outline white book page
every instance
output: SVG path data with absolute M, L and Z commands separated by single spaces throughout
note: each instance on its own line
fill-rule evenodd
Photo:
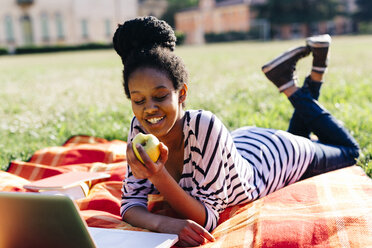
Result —
M 110 247 L 115 248 L 129 248 L 133 247 L 150 248 L 156 247 L 157 248 L 168 248 L 175 244 L 178 240 L 178 236 L 175 234 L 169 234 L 149 232 L 133 231 L 115 229 L 101 228 L 88 227 L 89 232 L 93 238 L 94 242 L 96 243 L 97 247 L 102 248 Z

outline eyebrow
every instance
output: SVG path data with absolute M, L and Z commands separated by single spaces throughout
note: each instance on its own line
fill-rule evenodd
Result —
M 167 87 L 162 85 L 152 88 L 155 90 L 160 89 L 167 89 Z M 136 90 L 130 92 L 131 94 L 136 93 L 140 93 L 140 91 L 134 91 Z

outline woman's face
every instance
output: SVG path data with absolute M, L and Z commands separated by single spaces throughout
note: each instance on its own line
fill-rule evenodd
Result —
M 168 78 L 167 74 L 159 70 L 151 68 L 140 68 L 133 72 L 129 79 L 128 84 L 133 113 L 146 131 L 156 136 L 161 140 L 169 134 L 177 127 L 182 129 L 182 118 L 184 114 L 182 104 L 186 98 L 186 85 L 179 90 L 176 90 L 173 85 L 172 81 Z

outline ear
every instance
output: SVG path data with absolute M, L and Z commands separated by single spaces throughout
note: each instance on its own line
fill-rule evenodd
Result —
M 186 87 L 188 86 L 184 83 L 182 87 L 179 91 L 179 103 L 183 103 L 186 100 L 188 87 Z

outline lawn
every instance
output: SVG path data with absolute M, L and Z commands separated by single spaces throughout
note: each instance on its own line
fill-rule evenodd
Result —
M 132 115 L 129 102 L 124 95 L 122 87 L 122 67 L 120 59 L 113 50 L 32 55 L 0 56 L 0 168 L 5 169 L 10 161 L 15 159 L 26 160 L 37 150 L 47 146 L 61 145 L 70 136 L 80 134 L 92 135 L 109 139 L 126 139 L 129 125 Z M 292 111 L 292 107 L 283 95 L 278 94 L 276 88 L 268 81 L 260 70 L 261 65 L 288 48 L 304 44 L 303 40 L 260 42 L 229 43 L 201 46 L 186 46 L 177 48 L 176 52 L 184 59 L 190 73 L 189 90 L 186 108 L 191 109 L 203 108 L 214 112 L 231 130 L 244 125 L 253 125 L 286 130 Z M 332 42 L 330 65 L 321 96 L 319 101 L 349 128 L 362 147 L 362 154 L 358 163 L 372 177 L 372 72 L 370 64 L 372 57 L 372 36 L 359 36 L 357 37 L 335 37 Z M 310 70 L 311 57 L 299 61 L 298 72 L 301 82 Z

